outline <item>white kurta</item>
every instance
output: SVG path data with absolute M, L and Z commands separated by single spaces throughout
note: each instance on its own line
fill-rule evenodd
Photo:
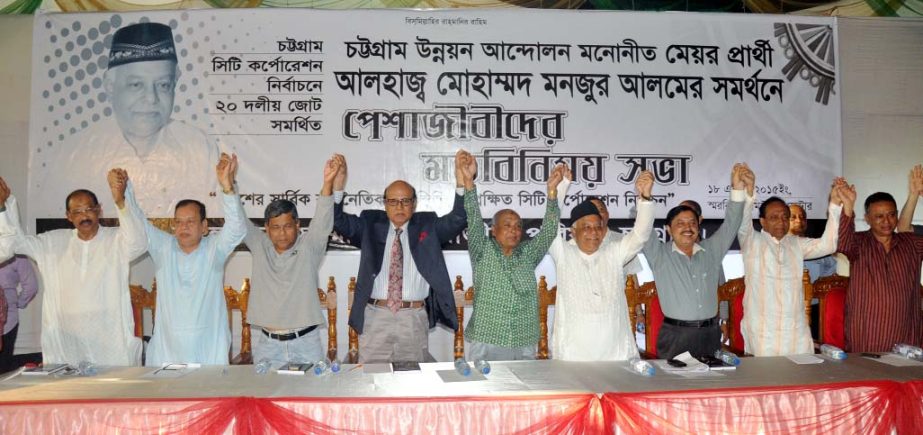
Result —
M 148 349 L 145 365 L 158 366 L 164 363 L 194 363 L 228 365 L 231 337 L 223 288 L 224 268 L 228 257 L 246 235 L 245 216 L 238 195 L 221 195 L 225 218 L 224 226 L 218 233 L 204 237 L 196 250 L 188 254 L 181 250 L 174 236 L 164 232 L 149 224 L 145 226 L 150 247 L 150 253 L 155 265 L 157 285 L 156 320 L 152 337 Z
M 756 356 L 775 356 L 810 353 L 814 352 L 812 337 L 805 317 L 804 294 L 802 280 L 805 259 L 819 258 L 833 253 L 836 249 L 841 205 L 830 205 L 823 237 L 817 239 L 795 236 L 788 234 L 778 241 L 765 231 L 755 232 L 751 219 L 744 218 L 738 234 L 744 266 L 746 288 L 743 301 L 744 313 L 741 323 L 741 332 L 745 341 L 745 351 Z M 752 209 L 752 199 L 747 200 L 746 210 Z
M 603 242 L 598 251 L 590 255 L 582 253 L 573 240 L 566 242 L 560 234 L 552 244 L 549 252 L 556 264 L 557 285 L 552 344 L 552 357 L 556 359 L 578 361 L 625 360 L 638 355 L 637 345 L 632 332 L 624 288 L 625 282 L 623 264 L 638 253 L 651 234 L 653 222 L 653 202 L 639 200 L 635 222 L 632 231 L 616 242 Z
M 46 203 L 56 208 L 49 210 L 43 209 L 43 203 L 36 204 L 38 215 L 57 216 L 63 214 L 63 198 L 72 191 L 79 188 L 86 188 L 98 193 L 109 191 L 103 175 L 112 167 L 124 168 L 131 176 L 136 188 L 135 194 L 138 205 L 151 217 L 172 217 L 175 203 L 185 198 L 191 198 L 204 202 L 209 212 L 217 211 L 218 201 L 209 196 L 209 192 L 215 192 L 218 187 L 214 167 L 219 158 L 217 148 L 200 129 L 178 120 L 172 120 L 159 131 L 151 150 L 142 155 L 125 139 L 115 119 L 107 119 L 71 136 L 65 143 L 46 171 L 39 188 L 54 201 Z
M 133 197 L 131 183 L 126 191 L 125 208 L 119 211 L 120 226 L 116 228 L 100 227 L 95 237 L 88 241 L 80 240 L 75 229 L 50 231 L 34 236 L 25 236 L 19 227 L 15 199 L 8 199 L 6 217 L 0 219 L 0 225 L 12 224 L 15 233 L 13 247 L 16 253 L 29 256 L 36 261 L 43 283 L 41 343 L 44 363 L 76 363 L 86 361 L 101 365 L 139 366 L 141 359 L 141 341 L 133 335 L 134 328 L 129 287 L 130 262 L 144 253 L 147 248 L 147 241 L 143 230 L 144 218 Z

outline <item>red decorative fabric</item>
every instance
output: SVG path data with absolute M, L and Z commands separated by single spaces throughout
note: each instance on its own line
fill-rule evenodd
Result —
M 594 394 L 562 394 L 517 396 L 430 398 L 256 398 L 248 397 L 169 400 L 92 400 L 4 403 L 0 404 L 0 433 L 59 433 L 114 434 L 123 433 L 256 434 L 392 434 L 432 434 L 436 433 L 505 434 L 603 434 L 607 427 L 599 398 Z
M 744 293 L 737 296 L 731 301 L 732 305 L 729 322 L 733 325 L 733 334 L 731 334 L 730 341 L 731 347 L 743 351 L 745 348 L 745 342 L 741 332 L 741 323 L 744 313 L 743 301 Z
M 682 391 L 647 393 L 609 393 L 604 395 L 602 404 L 606 419 L 616 431 L 632 434 L 671 433 L 773 433 L 784 434 L 801 433 L 888 434 L 903 424 L 901 418 L 906 418 L 906 386 L 892 381 L 861 381 L 857 382 L 804 386 L 768 387 Z
M 659 298 L 655 295 L 647 307 L 646 313 L 649 325 L 646 331 L 646 343 L 647 347 L 646 352 L 656 358 L 657 356 L 657 349 L 656 345 L 658 336 L 664 320 L 664 315 L 659 302 Z
M 837 288 L 832 290 L 824 297 L 824 316 L 821 320 L 823 327 L 823 337 L 821 337 L 823 343 L 831 344 L 842 349 L 846 349 L 845 338 L 845 322 L 844 318 L 845 312 L 846 289 L 842 288 Z

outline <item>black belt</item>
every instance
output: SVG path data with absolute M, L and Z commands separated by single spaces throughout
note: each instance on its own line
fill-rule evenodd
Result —
M 685 327 L 690 327 L 701 328 L 710 327 L 718 325 L 719 319 L 717 316 L 709 319 L 691 321 L 672 319 L 674 318 L 664 317 L 664 323 L 676 326 Z
M 263 334 L 273 339 L 280 341 L 287 341 L 295 339 L 305 335 L 315 330 L 318 325 L 314 325 L 298 331 L 284 334 L 278 334 L 269 332 L 264 329 L 261 329 Z

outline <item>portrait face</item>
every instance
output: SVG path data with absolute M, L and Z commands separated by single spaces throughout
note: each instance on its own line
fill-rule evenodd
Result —
M 189 204 L 176 208 L 173 221 L 174 233 L 180 247 L 188 251 L 194 250 L 199 244 L 208 231 L 207 223 L 204 217 L 200 216 L 199 208 L 194 204 Z
M 789 205 L 790 216 L 789 223 L 789 233 L 798 236 L 804 236 L 806 229 L 806 217 L 805 212 L 801 206 L 794 204 Z
M 169 60 L 160 60 L 156 61 L 135 62 L 117 66 L 106 72 L 105 89 L 110 99 L 115 117 L 123 133 L 128 138 L 148 138 L 156 134 L 168 123 L 173 107 L 177 71 L 176 62 Z
M 764 230 L 777 240 L 780 240 L 788 233 L 789 227 L 790 212 L 788 206 L 779 202 L 771 202 L 766 208 L 764 217 L 760 218 L 760 222 Z
M 291 213 L 283 213 L 278 216 L 269 219 L 266 225 L 267 234 L 271 241 L 276 251 L 280 253 L 292 248 L 296 242 L 299 230 L 299 224 L 298 220 L 294 219 Z
M 91 196 L 82 193 L 73 195 L 68 202 L 66 216 L 68 221 L 82 234 L 95 234 L 99 227 L 99 218 L 101 213 L 101 209 L 99 205 L 95 204 Z
M 416 203 L 411 186 L 405 182 L 401 181 L 396 181 L 389 186 L 385 192 L 385 209 L 387 216 L 394 226 L 401 227 L 409 220 L 415 211 Z
M 877 237 L 887 237 L 893 233 L 897 224 L 897 214 L 896 205 L 889 201 L 879 201 L 870 204 L 867 212 L 864 217 L 870 227 L 870 231 Z
M 608 210 L 605 204 L 601 201 L 597 199 L 593 199 L 590 201 L 597 209 L 602 219 L 604 226 L 608 226 L 609 216 Z
M 495 216 L 491 233 L 498 244 L 505 253 L 510 252 L 518 246 L 521 242 L 523 233 L 522 226 L 522 221 L 519 215 L 515 212 L 511 210 L 503 210 Z
M 678 247 L 685 249 L 690 248 L 699 240 L 699 220 L 694 212 L 686 210 L 676 215 L 666 228 L 668 232 Z
M 579 219 L 572 224 L 572 230 L 575 241 L 579 249 L 586 254 L 591 254 L 596 252 L 599 248 L 606 234 L 606 229 L 600 216 L 594 215 L 588 215 Z

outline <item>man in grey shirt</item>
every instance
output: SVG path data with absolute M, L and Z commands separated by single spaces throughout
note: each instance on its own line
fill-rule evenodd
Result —
M 317 200 L 315 214 L 306 233 L 299 237 L 299 221 L 295 203 L 282 199 L 273 200 L 267 207 L 265 213 L 265 233 L 248 220 L 248 231 L 244 241 L 252 253 L 252 286 L 248 314 L 251 324 L 261 329 L 253 345 L 254 361 L 269 360 L 274 367 L 289 362 L 315 362 L 325 357 L 318 328 L 324 321 L 317 293 L 319 268 L 325 254 L 328 237 L 333 227 L 333 208 L 332 185 L 345 159 L 340 155 L 334 155 L 325 165 L 323 173 L 323 187 Z
M 680 205 L 670 210 L 666 218 L 667 232 L 674 241 L 666 244 L 654 236 L 646 242 L 643 252 L 653 272 L 657 285 L 657 290 L 664 316 L 664 323 L 657 338 L 657 357 L 669 359 L 688 350 L 695 357 L 713 354 L 720 346 L 720 331 L 717 314 L 718 308 L 717 294 L 718 280 L 723 258 L 733 242 L 743 216 L 745 194 L 744 189 L 752 189 L 754 176 L 746 164 L 735 164 L 731 178 L 732 189 L 724 221 L 719 229 L 707 239 L 699 241 L 699 216 L 692 207 Z

